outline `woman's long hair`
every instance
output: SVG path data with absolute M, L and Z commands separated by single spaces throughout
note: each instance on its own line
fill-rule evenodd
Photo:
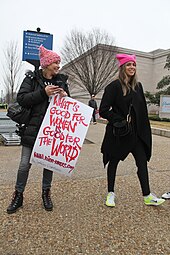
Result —
M 124 97 L 125 95 L 126 97 L 127 93 L 129 93 L 131 89 L 132 89 L 134 92 L 137 85 L 138 85 L 137 80 L 137 76 L 135 71 L 135 74 L 131 77 L 130 81 L 125 71 L 126 64 L 125 64 L 121 66 L 119 70 L 119 72 L 118 79 L 120 80 L 122 87 Z

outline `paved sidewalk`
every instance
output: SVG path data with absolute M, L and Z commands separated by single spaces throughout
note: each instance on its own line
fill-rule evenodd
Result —
M 117 255 L 170 255 L 170 223 L 169 219 L 170 201 L 166 201 L 162 206 L 156 207 L 148 207 L 144 205 L 136 172 L 136 168 L 133 159 L 130 154 L 125 161 L 120 163 L 117 174 L 116 183 L 116 208 L 107 208 L 104 204 L 104 200 L 107 192 L 106 185 L 106 170 L 103 168 L 100 148 L 104 133 L 105 125 L 99 123 L 96 125 L 90 125 L 75 171 L 71 178 L 60 175 L 55 173 L 52 190 L 52 196 L 54 204 L 54 208 L 53 212 L 47 212 L 42 208 L 41 201 L 41 185 L 42 171 L 40 167 L 33 166 L 31 170 L 27 187 L 24 196 L 24 206 L 16 214 L 10 215 L 6 214 L 6 208 L 10 200 L 14 188 L 17 168 L 20 156 L 20 146 L 0 146 L 1 163 L 0 168 L 1 177 L 0 182 L 1 187 L 0 192 L 0 254 L 3 255 L 68 255 L 88 254 L 93 255 L 108 255 L 112 254 Z M 159 196 L 170 189 L 170 138 L 153 135 L 153 155 L 149 165 L 149 170 L 151 190 Z

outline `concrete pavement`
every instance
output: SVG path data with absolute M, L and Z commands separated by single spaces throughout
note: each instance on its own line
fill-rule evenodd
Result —
M 131 155 L 123 162 L 121 162 L 118 168 L 116 182 L 116 208 L 107 208 L 104 204 L 105 197 L 107 192 L 106 183 L 106 171 L 103 167 L 100 148 L 104 133 L 105 125 L 99 122 L 97 125 L 90 125 L 87 135 L 74 172 L 71 178 L 60 175 L 55 173 L 53 182 L 52 195 L 54 206 L 53 212 L 46 212 L 41 205 L 41 187 L 42 171 L 40 167 L 33 166 L 31 170 L 27 186 L 24 195 L 24 207 L 15 214 L 11 215 L 6 215 L 6 208 L 11 198 L 15 183 L 16 173 L 20 155 L 20 146 L 0 146 L 1 163 L 0 168 L 1 175 L 0 182 L 1 187 L 0 192 L 0 254 L 5 255 L 28 255 L 32 254 L 49 255 L 53 254 L 60 255 L 85 254 L 96 255 L 108 255 L 112 254 L 133 255 L 170 255 L 170 224 L 169 217 L 170 201 L 166 201 L 161 207 L 149 207 L 144 205 L 133 159 Z M 149 171 L 151 190 L 159 196 L 170 189 L 170 138 L 153 135 L 153 155 L 151 160 L 148 165 Z

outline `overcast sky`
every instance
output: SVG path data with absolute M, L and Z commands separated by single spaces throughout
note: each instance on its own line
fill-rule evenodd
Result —
M 31 30 L 35 31 L 37 27 L 40 27 L 42 32 L 47 32 L 53 34 L 53 49 L 59 53 L 66 35 L 73 29 L 77 29 L 85 31 L 89 31 L 93 28 L 98 28 L 103 29 L 111 35 L 115 40 L 116 46 L 148 52 L 159 48 L 164 49 L 170 49 L 170 0 L 101 0 L 32 0 L 23 1 L 25 0 L 2 0 L 0 6 L 0 55 L 2 63 L 3 48 L 5 50 L 6 43 L 12 40 L 17 41 L 22 51 L 23 35 L 23 31 L 27 30 Z M 2 89 L 1 84 L 0 89 Z

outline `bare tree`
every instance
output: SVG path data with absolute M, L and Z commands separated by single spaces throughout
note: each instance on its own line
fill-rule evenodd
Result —
M 98 29 L 94 29 L 90 32 L 84 33 L 80 31 L 75 30 L 71 31 L 70 36 L 66 37 L 61 53 L 62 53 L 62 59 L 65 64 L 62 69 L 69 77 L 70 88 L 78 87 L 82 89 L 82 93 L 86 91 L 91 95 L 93 94 L 97 95 L 113 78 L 117 72 L 116 61 L 115 55 L 117 48 L 114 44 L 114 39 L 104 31 Z
M 5 89 L 7 103 L 8 103 L 14 100 L 15 95 L 16 97 L 16 92 L 20 83 L 20 74 L 22 70 L 22 63 L 19 52 L 18 46 L 16 42 L 12 41 L 10 41 L 7 45 L 6 49 L 4 51 L 4 55 L 3 72 L 2 78 L 3 82 L 3 85 Z

